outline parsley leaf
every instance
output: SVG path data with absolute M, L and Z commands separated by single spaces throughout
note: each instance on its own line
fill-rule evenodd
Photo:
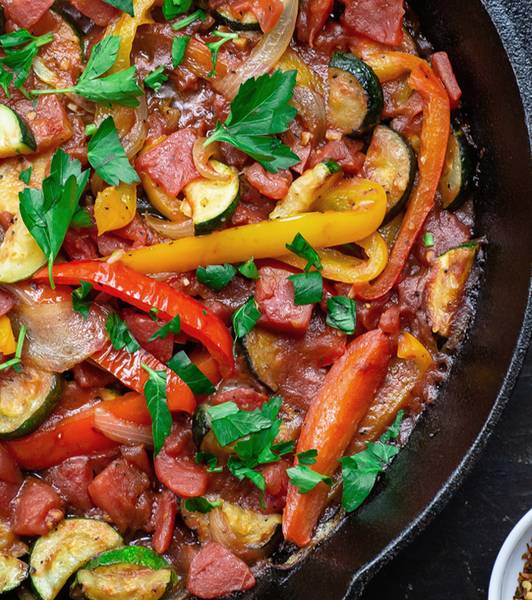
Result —
M 188 46 L 191 36 L 185 35 L 173 38 L 171 53 L 172 59 L 172 66 L 174 69 L 181 65 L 185 57 L 186 50 Z
M 237 273 L 237 270 L 230 264 L 221 265 L 209 265 L 206 267 L 197 267 L 196 276 L 199 282 L 216 291 L 219 291 L 228 285 Z
M 248 411 L 239 410 L 237 405 L 233 402 L 225 402 L 225 403 L 209 407 L 207 411 L 211 419 L 211 427 L 220 445 L 224 447 L 233 442 L 249 434 L 271 427 L 271 419 L 265 417 L 260 410 Z
M 320 302 L 323 295 L 323 279 L 321 273 L 313 270 L 312 272 L 300 273 L 289 276 L 288 279 L 293 282 L 294 290 L 294 303 L 297 305 L 303 305 L 312 304 Z
M 140 345 L 130 332 L 125 322 L 121 319 L 117 313 L 113 312 L 108 315 L 106 322 L 106 330 L 109 335 L 111 343 L 116 350 L 120 350 L 125 348 L 128 352 L 132 353 L 137 351 L 140 349 Z
M 142 368 L 148 373 L 149 377 L 144 386 L 144 394 L 146 399 L 147 407 L 152 419 L 152 433 L 154 444 L 154 451 L 157 455 L 163 446 L 166 439 L 170 434 L 172 426 L 172 417 L 168 408 L 166 398 L 166 385 L 167 375 L 165 371 L 156 371 L 152 369 L 146 364 L 142 363 Z
M 212 69 L 207 76 L 214 77 L 216 74 L 216 69 L 218 54 L 221 47 L 226 43 L 231 40 L 236 39 L 239 37 L 237 33 L 232 33 L 221 31 L 215 31 L 211 34 L 222 39 L 215 42 L 210 42 L 206 44 L 210 51 L 211 55 Z
M 146 86 L 152 89 L 157 92 L 168 79 L 168 75 L 165 74 L 165 66 L 161 66 L 156 69 L 152 71 L 149 75 L 145 77 L 144 82 Z
M 259 275 L 257 267 L 252 256 L 250 259 L 238 267 L 240 274 L 249 279 L 256 280 L 259 278 Z
M 18 336 L 16 349 L 14 357 L 0 364 L 0 370 L 4 370 L 9 368 L 13 366 L 17 370 L 19 370 L 19 366 L 21 362 L 21 358 L 23 346 L 27 330 L 26 325 L 21 325 Z
M 206 17 L 207 17 L 206 13 L 201 9 L 199 9 L 177 22 L 172 25 L 172 29 L 176 31 L 184 28 L 191 24 L 196 20 L 205 21 Z
M 215 501 L 210 501 L 206 498 L 202 497 L 196 497 L 185 500 L 184 505 L 185 509 L 192 512 L 199 512 L 205 514 L 209 512 L 215 508 L 222 506 L 223 502 L 219 500 Z
M 326 318 L 326 322 L 329 326 L 345 332 L 351 335 L 354 333 L 356 326 L 356 302 L 347 296 L 334 296 L 327 299 L 327 307 L 328 313 Z
M 229 470 L 235 477 L 241 481 L 245 478 L 249 479 L 261 492 L 265 492 L 266 485 L 264 477 L 259 471 L 256 471 L 242 463 L 238 458 L 231 456 L 228 461 L 227 466 Z
M 180 317 L 178 314 L 164 325 L 149 338 L 148 341 L 149 342 L 155 341 L 157 339 L 163 339 L 169 335 L 170 333 L 179 334 L 181 329 Z M 155 322 L 157 320 L 156 316 L 150 315 Z
M 343 484 L 342 505 L 347 512 L 351 512 L 357 509 L 367 498 L 375 484 L 378 476 L 400 451 L 400 447 L 388 444 L 389 441 L 398 437 L 404 412 L 400 410 L 393 424 L 381 437 L 377 442 L 368 443 L 366 449 L 354 455 L 341 458 Z
M 297 233 L 291 244 L 286 244 L 287 249 L 294 254 L 308 261 L 304 271 L 308 271 L 312 267 L 318 270 L 322 270 L 322 266 L 320 258 L 318 254 L 314 249 L 300 233 Z
M 231 111 L 224 124 L 218 122 L 214 131 L 206 140 L 205 145 L 218 141 L 224 141 L 234 146 L 250 156 L 258 162 L 268 171 L 274 173 L 281 169 L 285 169 L 298 163 L 299 158 L 275 136 L 286 131 L 297 112 L 289 103 L 292 97 L 296 79 L 296 70 L 283 72 L 277 69 L 272 75 L 265 74 L 257 78 L 251 78 L 241 85 L 238 93 L 231 104 Z
M 69 226 L 79 207 L 79 201 L 88 181 L 89 175 L 89 170 L 81 171 L 81 165 L 79 161 L 69 157 L 63 150 L 58 149 L 52 158 L 49 176 L 43 180 L 41 190 L 26 188 L 19 193 L 21 217 L 28 230 L 48 259 L 50 285 L 54 288 L 52 273 L 53 263 L 60 249 Z
M 223 467 L 217 465 L 217 457 L 212 454 L 204 452 L 197 452 L 195 455 L 195 462 L 198 464 L 207 464 L 207 472 L 221 472 L 223 469 Z
M 31 166 L 26 169 L 22 171 L 21 172 L 19 176 L 20 180 L 27 185 L 29 185 L 31 179 L 32 171 L 32 166 Z
M 316 463 L 318 451 L 315 449 L 311 449 L 297 454 L 298 464 L 308 466 Z
M 426 231 L 428 232 L 425 232 L 422 239 L 424 247 L 429 248 L 433 247 L 435 242 L 434 235 L 430 232 Z
M 108 4 L 128 14 L 132 17 L 134 17 L 134 9 L 132 0 L 103 0 Z
M 164 0 L 163 4 L 162 9 L 163 14 L 166 20 L 171 20 L 177 17 L 177 16 L 186 12 L 192 7 L 193 0 Z
M 190 359 L 184 351 L 179 351 L 166 365 L 181 378 L 195 395 L 207 395 L 215 392 L 215 387 L 207 377 L 203 373 Z
M 254 297 L 252 295 L 245 304 L 235 311 L 232 318 L 232 322 L 235 336 L 238 339 L 243 337 L 253 329 L 260 318 L 261 314 L 256 304 Z
M 72 302 L 73 310 L 81 314 L 85 319 L 88 318 L 91 302 L 88 298 L 93 288 L 92 284 L 84 280 L 80 280 L 80 287 L 79 287 L 72 291 Z
M 112 116 L 108 116 L 100 125 L 97 131 L 90 140 L 88 144 L 88 158 L 89 162 L 99 176 L 107 183 L 112 186 L 117 186 L 121 182 L 128 184 L 138 183 L 140 180 L 135 170 L 131 165 L 120 141 L 116 127 Z
M 290 468 L 286 471 L 290 481 L 297 488 L 300 493 L 304 494 L 309 492 L 315 488 L 319 483 L 323 482 L 329 486 L 333 483 L 331 478 L 315 471 L 304 465 L 299 465 Z

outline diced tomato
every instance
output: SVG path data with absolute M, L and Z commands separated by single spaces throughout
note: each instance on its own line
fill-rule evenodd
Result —
M 145 447 L 142 445 L 134 445 L 132 446 L 121 446 L 120 451 L 123 457 L 129 462 L 137 467 L 151 477 L 153 473 L 152 465 Z
M 191 562 L 188 575 L 187 588 L 190 593 L 203 599 L 210 599 L 225 596 L 232 592 L 248 590 L 255 585 L 255 579 L 247 564 L 222 545 L 215 542 L 209 542 L 200 551 Z
M 381 316 L 379 322 L 379 328 L 385 333 L 391 336 L 396 336 L 399 334 L 400 326 L 400 308 L 398 305 L 394 304 L 384 311 Z
M 34 135 L 37 145 L 38 152 L 57 148 L 72 137 L 73 133 L 71 123 L 61 100 L 54 95 L 40 96 L 36 106 L 29 100 L 22 100 L 16 103 L 16 109 L 27 122 Z
M 267 395 L 249 387 L 238 386 L 219 390 L 210 398 L 213 404 L 221 404 L 227 402 L 234 402 L 242 410 L 250 411 L 261 408 L 268 399 Z
M 298 40 L 302 42 L 309 43 L 312 47 L 315 38 L 322 29 L 333 9 L 333 0 L 302 0 L 300 7 L 297 26 L 297 30 Z
M 245 176 L 249 183 L 262 194 L 269 198 L 277 200 L 283 199 L 287 193 L 293 178 L 291 173 L 287 170 L 276 173 L 268 173 L 260 164 L 256 162 L 245 170 Z
M 20 486 L 19 484 L 7 483 L 0 481 L 0 519 L 7 520 L 11 520 L 12 504 L 13 501 L 17 495 Z
M 70 0 L 71 4 L 76 8 L 84 15 L 91 19 L 95 24 L 101 27 L 107 26 L 111 20 L 115 18 L 119 14 L 118 10 L 102 0 Z
M 260 324 L 276 330 L 297 333 L 302 333 L 307 329 L 312 315 L 313 305 L 308 304 L 299 306 L 294 303 L 294 290 L 293 283 L 287 278 L 292 274 L 290 271 L 268 267 L 263 267 L 259 269 L 260 278 L 257 282 L 255 297 L 261 313 Z
M 73 367 L 72 369 L 75 382 L 83 389 L 89 389 L 97 387 L 104 387 L 112 384 L 117 381 L 114 376 L 109 373 L 86 361 Z
M 123 458 L 117 458 L 90 483 L 88 490 L 94 504 L 108 514 L 114 524 L 122 531 L 134 531 L 144 528 L 150 519 L 152 503 L 150 488 L 150 481 L 147 475 L 142 471 Z
M 31 536 L 44 535 L 59 523 L 64 517 L 63 502 L 55 490 L 45 482 L 30 477 L 23 485 L 15 501 L 14 512 L 13 530 L 15 534 Z
M 192 154 L 193 146 L 196 140 L 196 135 L 190 127 L 176 132 L 144 154 L 139 157 L 136 161 L 137 170 L 150 176 L 152 180 L 172 196 L 176 196 L 189 182 L 199 177 L 194 165 Z
M 14 299 L 12 295 L 0 289 L 0 317 L 6 314 L 10 311 L 14 304 Z
M 121 314 L 128 327 L 135 338 L 141 346 L 162 362 L 166 363 L 172 356 L 174 341 L 174 336 L 171 332 L 163 338 L 158 338 L 153 341 L 149 341 L 149 338 L 157 332 L 165 323 L 161 321 L 154 321 L 147 315 L 131 309 L 124 309 Z
M 456 108 L 461 98 L 462 92 L 455 76 L 453 68 L 447 53 L 445 52 L 437 52 L 432 55 L 431 60 L 432 67 L 435 73 L 441 80 L 445 87 L 449 97 L 451 108 Z
M 175 526 L 175 522 L 177 513 L 177 504 L 175 496 L 170 490 L 164 490 L 158 497 L 156 501 L 155 516 L 155 529 L 152 538 L 152 547 L 157 553 L 161 554 L 167 551 L 171 543 Z
M 345 12 L 343 16 L 343 22 L 353 33 L 362 34 L 375 41 L 391 46 L 399 46 L 403 38 L 402 26 L 404 13 L 403 0 L 343 0 L 346 6 Z
M 283 11 L 283 4 L 281 0 L 250 0 L 249 2 L 251 9 L 255 15 L 263 32 L 267 33 L 273 29 Z
M 335 160 L 342 167 L 346 174 L 351 175 L 357 175 L 363 167 L 365 156 L 362 152 L 362 142 L 345 138 L 329 142 L 321 148 L 312 152 L 309 161 L 308 167 L 311 168 L 317 164 L 327 159 Z
M 241 185 L 241 200 L 231 220 L 231 225 L 236 226 L 260 222 L 268 219 L 269 214 L 273 209 L 276 203 L 262 195 L 254 188 L 248 185 Z
M 90 230 L 86 228 L 82 229 L 70 228 L 67 232 L 63 244 L 62 249 L 71 260 L 87 260 L 99 258 L 98 247 L 91 234 Z
M 89 494 L 88 488 L 93 479 L 93 471 L 90 458 L 86 457 L 76 457 L 65 460 L 63 463 L 48 470 L 46 477 L 47 481 L 55 487 L 67 504 L 81 511 L 87 511 L 94 507 Z
M 46 12 L 53 4 L 55 0 L 0 0 L 0 4 L 4 7 L 7 17 L 13 21 L 22 28 L 30 28 L 39 21 Z
M 261 469 L 264 477 L 266 485 L 266 492 L 273 496 L 285 496 L 288 488 L 288 477 L 286 471 L 292 464 L 285 460 L 281 460 L 281 461 L 267 465 Z
M 14 459 L 3 445 L 0 444 L 0 481 L 7 483 L 18 484 L 22 482 L 22 475 Z

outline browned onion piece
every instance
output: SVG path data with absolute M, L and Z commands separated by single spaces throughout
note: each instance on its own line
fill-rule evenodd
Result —
M 214 169 L 211 164 L 210 159 L 217 156 L 218 151 L 218 147 L 217 143 L 213 143 L 207 146 L 204 145 L 206 138 L 202 137 L 196 140 L 193 147 L 193 159 L 195 167 L 198 172 L 202 177 L 213 180 L 225 180 L 229 179 L 229 176 L 221 174 Z
M 153 439 L 150 427 L 136 424 L 119 418 L 113 415 L 101 407 L 95 408 L 94 427 L 110 439 L 119 443 L 132 445 L 143 444 L 149 447 L 153 447 Z
M 194 225 L 192 219 L 186 219 L 180 222 L 163 220 L 151 215 L 145 215 L 144 218 L 147 224 L 154 230 L 162 236 L 174 240 L 186 237 L 190 237 L 194 236 Z
M 297 109 L 300 117 L 303 121 L 306 127 L 313 137 L 315 142 L 319 142 L 325 134 L 327 126 L 326 117 L 326 108 L 323 96 L 307 87 L 301 86 L 296 86 L 294 90 L 292 102 Z

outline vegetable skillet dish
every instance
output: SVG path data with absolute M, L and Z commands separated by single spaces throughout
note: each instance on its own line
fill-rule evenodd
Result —
M 402 0 L 277 0 L 68 0 L 3 0 L 3 30 L 0 36 L 0 353 L 0 590 L 19 597 L 158 600 L 188 593 L 207 600 L 250 588 L 267 559 L 315 543 L 327 528 L 322 515 L 356 511 L 395 456 L 447 372 L 466 323 L 466 297 L 480 244 L 472 239 L 473 214 L 469 195 L 474 167 L 467 130 L 451 112 L 458 107 L 461 94 L 446 52 L 434 52 Z

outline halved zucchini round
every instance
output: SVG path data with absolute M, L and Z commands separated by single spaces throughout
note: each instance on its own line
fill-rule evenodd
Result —
M 243 12 L 242 15 L 237 15 L 233 9 L 227 4 L 222 4 L 222 5 L 213 10 L 212 12 L 215 18 L 220 22 L 228 26 L 233 30 L 238 31 L 251 31 L 249 30 L 260 31 L 260 26 L 258 20 L 252 11 L 248 10 Z
M 259 327 L 256 327 L 242 339 L 243 352 L 251 371 L 261 383 L 274 392 L 278 391 L 279 385 L 275 378 L 275 374 L 271 367 L 275 364 L 278 353 L 277 342 L 278 336 Z
M 466 198 L 472 180 L 473 172 L 473 163 L 471 149 L 462 130 L 454 130 L 450 135 L 442 174 L 439 185 L 439 189 L 442 199 L 442 204 L 443 208 L 452 210 L 458 208 Z
M 5 554 L 0 554 L 0 595 L 16 588 L 28 577 L 28 565 L 15 557 Z
M 378 78 L 371 67 L 352 54 L 335 52 L 329 65 L 328 76 L 329 84 L 328 117 L 329 125 L 347 134 L 359 135 L 374 127 L 379 121 L 384 105 L 382 88 Z
M 413 185 L 417 169 L 416 157 L 410 145 L 403 136 L 384 125 L 378 125 L 374 130 L 364 164 L 364 173 L 370 179 L 380 184 L 386 192 L 387 198 L 387 212 L 384 223 L 390 221 L 401 211 L 409 196 Z
M 23 369 L 19 372 L 12 370 L 5 373 L 0 388 L 0 439 L 12 439 L 24 436 L 32 432 L 47 418 L 60 396 L 62 388 L 62 379 L 57 375 L 32 366 L 24 365 Z
M 0 158 L 14 157 L 23 154 L 33 153 L 37 147 L 35 139 L 29 127 L 25 121 L 16 111 L 4 104 L 0 104 Z
M 91 519 L 76 518 L 63 520 L 58 527 L 36 541 L 30 556 L 31 582 L 42 600 L 53 600 L 59 593 L 70 576 L 83 566 L 92 558 L 103 551 L 121 546 L 123 542 L 121 536 L 109 525 L 102 521 Z
M 211 159 L 211 165 L 215 171 L 225 178 L 218 179 L 209 179 L 203 178 L 192 181 L 185 187 L 184 192 L 192 212 L 192 218 L 195 228 L 195 233 L 199 235 L 207 233 L 220 226 L 230 218 L 236 209 L 239 201 L 239 190 L 240 184 L 238 171 L 234 168 L 217 161 Z

